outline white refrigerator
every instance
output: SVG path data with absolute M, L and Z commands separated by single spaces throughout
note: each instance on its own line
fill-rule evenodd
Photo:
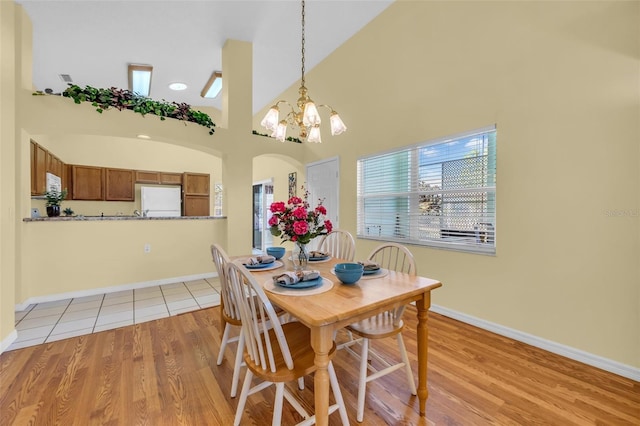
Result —
M 163 187 L 141 186 L 141 209 L 145 217 L 170 217 L 181 216 L 181 187 Z

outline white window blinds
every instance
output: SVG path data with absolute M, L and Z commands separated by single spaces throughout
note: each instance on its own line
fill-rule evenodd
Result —
M 358 237 L 493 254 L 496 246 L 496 129 L 494 125 L 486 128 L 358 159 L 358 210 L 357 215 Z

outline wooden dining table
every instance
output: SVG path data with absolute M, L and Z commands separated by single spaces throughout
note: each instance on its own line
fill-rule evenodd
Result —
M 317 368 L 314 379 L 314 389 L 316 424 L 320 426 L 328 425 L 329 393 L 330 389 L 328 369 L 329 353 L 334 343 L 334 332 L 350 324 L 390 309 L 414 302 L 417 308 L 418 384 L 418 394 L 420 415 L 425 416 L 426 401 L 428 396 L 427 383 L 428 327 L 427 313 L 431 303 L 431 291 L 442 286 L 440 282 L 434 279 L 387 270 L 382 270 L 378 277 L 373 275 L 364 277 L 354 284 L 342 284 L 332 271 L 335 264 L 346 261 L 339 259 L 332 258 L 319 262 L 309 262 L 307 269 L 319 271 L 322 277 L 328 280 L 333 284 L 330 290 L 314 294 L 300 290 L 290 290 L 285 294 L 267 290 L 265 292 L 270 301 L 289 313 L 311 330 L 311 344 L 315 352 L 315 364 Z M 273 276 L 292 269 L 288 253 L 280 260 L 284 265 L 278 269 L 260 270 L 251 270 L 257 281 L 267 287 L 273 280 Z

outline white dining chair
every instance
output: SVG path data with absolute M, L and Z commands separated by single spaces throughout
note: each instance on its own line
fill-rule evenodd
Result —
M 276 385 L 275 399 L 273 407 L 272 425 L 281 425 L 283 401 L 285 398 L 304 419 L 299 425 L 308 425 L 315 424 L 315 416 L 311 416 L 285 386 L 286 382 L 299 380 L 317 369 L 314 363 L 315 354 L 311 344 L 310 329 L 298 321 L 281 324 L 272 304 L 267 297 L 262 287 L 247 269 L 235 263 L 228 263 L 227 273 L 231 290 L 238 304 L 242 320 L 242 327 L 246 343 L 244 357 L 247 370 L 237 407 L 234 424 L 238 426 L 241 422 L 245 406 L 248 396 L 265 389 L 272 384 Z M 329 378 L 335 401 L 329 408 L 329 415 L 338 409 L 343 426 L 349 424 L 345 406 L 331 359 L 336 353 L 335 343 L 330 351 L 328 368 Z M 260 383 L 252 386 L 254 377 L 260 379 Z
M 360 358 L 360 363 L 357 406 L 357 422 L 363 422 L 365 396 L 367 383 L 404 367 L 407 378 L 409 389 L 412 395 L 417 395 L 415 382 L 402 336 L 403 323 L 402 316 L 406 306 L 401 306 L 392 310 L 383 312 L 375 316 L 349 325 L 345 328 L 360 339 L 351 341 L 341 346 L 351 353 Z M 386 269 L 405 273 L 416 276 L 416 265 L 412 254 L 405 246 L 394 243 L 385 243 L 374 249 L 368 256 L 368 260 L 374 261 Z M 371 340 L 381 339 L 396 336 L 401 361 L 392 361 L 385 359 L 371 349 Z M 351 347 L 356 341 L 361 344 L 361 353 L 356 353 Z M 374 359 L 381 364 L 383 368 L 375 368 L 370 361 Z
M 234 296 L 231 292 L 226 274 L 226 265 L 230 262 L 230 258 L 222 248 L 216 244 L 212 244 L 211 249 L 212 257 L 218 271 L 220 281 L 221 305 L 221 324 L 224 324 L 219 353 L 217 360 L 217 365 L 221 365 L 223 361 L 226 347 L 230 343 L 237 342 L 234 363 L 230 396 L 236 398 L 241 368 L 245 365 L 242 358 L 245 343 L 243 332 L 241 327 L 242 323 L 238 305 Z M 278 307 L 274 308 L 281 322 L 285 322 L 289 319 L 287 313 Z M 239 335 L 230 338 L 231 330 L 235 327 L 239 328 Z M 299 382 L 299 389 L 304 389 L 304 383 L 302 379 Z
M 335 229 L 331 232 L 322 236 L 318 244 L 318 250 L 328 253 L 333 257 L 349 261 L 353 261 L 355 257 L 355 241 L 351 233 L 345 230 L 339 229 Z
M 229 257 L 223 249 L 217 244 L 212 244 L 211 249 L 212 257 L 217 269 L 220 282 L 221 304 L 220 310 L 221 314 L 221 325 L 223 325 L 223 329 L 219 353 L 217 360 L 217 365 L 221 365 L 223 361 L 226 347 L 230 343 L 237 342 L 230 397 L 236 397 L 240 370 L 242 366 L 242 355 L 244 342 L 241 329 L 238 335 L 234 337 L 230 337 L 231 330 L 235 327 L 241 328 L 241 316 L 233 295 L 230 290 L 226 276 L 226 266 L 230 261 Z

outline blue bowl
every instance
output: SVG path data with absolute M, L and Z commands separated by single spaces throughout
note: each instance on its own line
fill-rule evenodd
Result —
M 362 277 L 363 273 L 363 265 L 356 263 L 339 263 L 335 265 L 334 270 L 337 277 L 342 283 L 347 284 L 351 284 L 356 282 Z
M 283 257 L 285 253 L 285 248 L 283 247 L 268 247 L 266 250 L 267 254 L 273 256 L 277 259 L 279 259 Z

